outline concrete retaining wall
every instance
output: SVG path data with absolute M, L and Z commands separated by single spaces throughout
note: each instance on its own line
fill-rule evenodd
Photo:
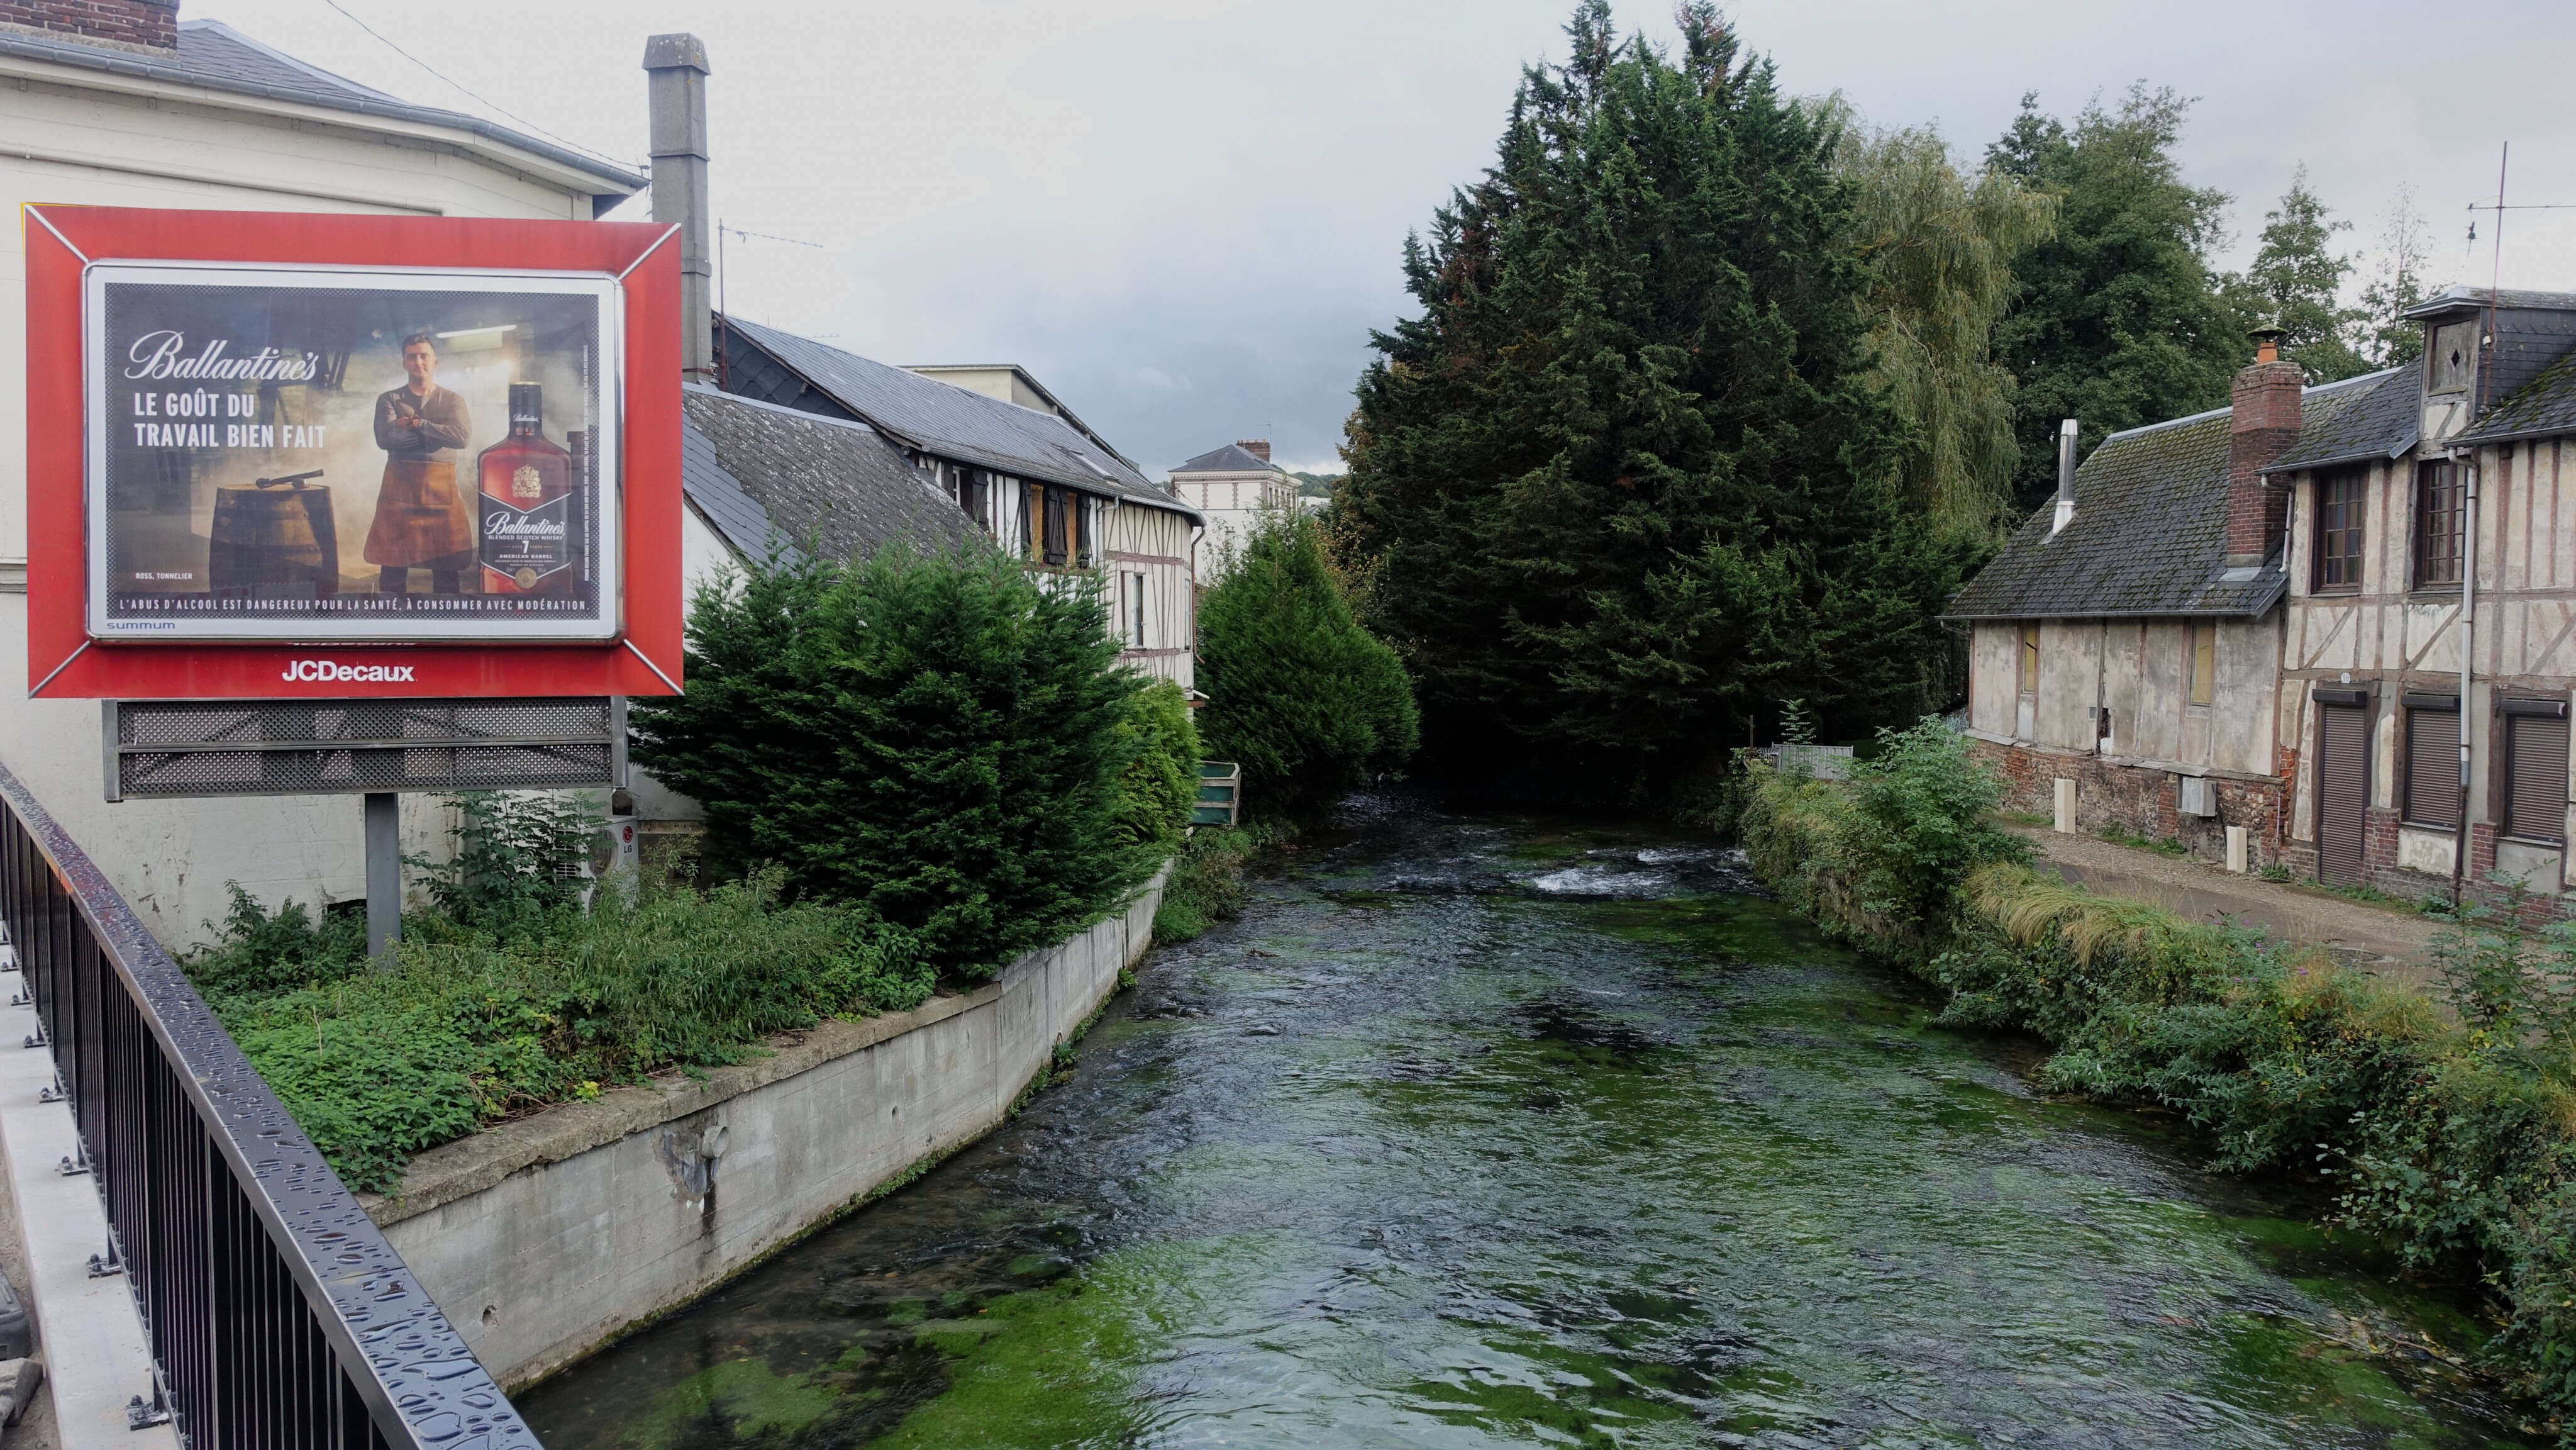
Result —
M 772 1054 L 694 1081 L 679 1075 L 538 1114 L 425 1153 L 411 1165 L 398 1198 L 366 1201 L 371 1214 L 495 1379 L 515 1388 L 570 1363 L 638 1321 L 686 1302 L 910 1168 L 989 1132 L 1067 1037 L 1114 993 L 1120 972 L 1144 954 L 1162 887 L 1160 876 L 1127 911 L 1015 964 L 975 993 L 933 999 L 912 1012 L 825 1025 L 773 1041 Z

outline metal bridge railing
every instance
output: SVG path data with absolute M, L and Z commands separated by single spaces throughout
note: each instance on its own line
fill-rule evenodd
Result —
M 0 767 L 0 917 L 28 985 L 141 1318 L 177 1428 L 193 1450 L 537 1450 L 537 1439 L 179 970 L 101 873 L 5 767 Z

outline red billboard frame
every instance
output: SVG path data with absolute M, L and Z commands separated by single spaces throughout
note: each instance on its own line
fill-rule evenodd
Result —
M 107 208 L 26 204 L 21 211 L 26 274 L 28 694 L 38 698 L 196 699 L 664 695 L 679 693 L 682 676 L 680 257 L 675 228 L 650 224 Z M 88 263 L 107 260 L 605 273 L 622 281 L 623 333 L 623 629 L 604 643 L 254 643 L 96 639 L 88 632 L 83 281 Z

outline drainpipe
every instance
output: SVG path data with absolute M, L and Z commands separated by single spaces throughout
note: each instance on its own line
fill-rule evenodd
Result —
M 2448 456 L 2462 471 L 2464 494 L 2464 555 L 2462 576 L 2458 807 L 2451 895 L 2455 910 L 2461 905 L 2466 862 L 2470 851 L 2470 814 L 2475 622 L 2474 604 L 2476 567 L 2479 549 L 2480 470 L 2471 449 L 2453 448 Z

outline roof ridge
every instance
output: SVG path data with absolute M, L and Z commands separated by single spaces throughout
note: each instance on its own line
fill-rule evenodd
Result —
M 681 384 L 685 395 L 697 395 L 746 407 L 788 415 L 806 421 L 885 437 L 884 431 L 861 419 L 844 419 L 734 393 L 701 382 L 685 381 Z

